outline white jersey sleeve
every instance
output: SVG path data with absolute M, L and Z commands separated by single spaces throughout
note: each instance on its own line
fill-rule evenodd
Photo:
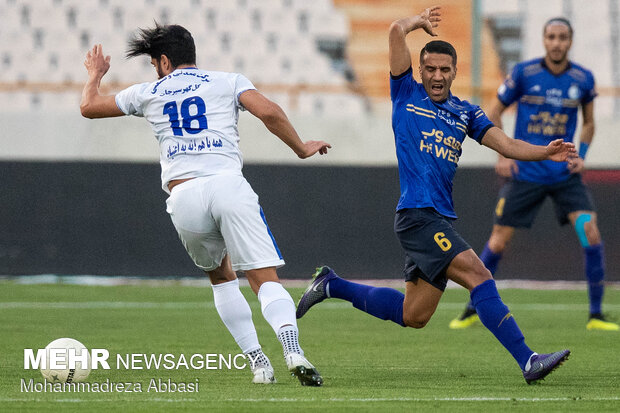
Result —
M 245 111 L 245 107 L 239 102 L 239 98 L 244 91 L 251 90 L 255 90 L 254 85 L 244 76 L 240 74 L 236 74 L 234 79 L 235 85 L 234 83 L 235 97 L 235 103 L 238 109 Z
M 115 96 L 115 100 L 118 107 L 121 111 L 127 115 L 133 115 L 143 117 L 142 105 L 143 101 L 142 97 L 145 90 L 149 88 L 150 83 L 140 83 L 142 84 L 137 84 L 123 90 Z

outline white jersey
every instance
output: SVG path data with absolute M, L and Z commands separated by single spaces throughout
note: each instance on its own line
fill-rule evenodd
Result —
M 242 156 L 239 147 L 239 136 L 237 126 L 239 110 L 244 110 L 238 99 L 242 92 L 256 88 L 247 78 L 240 74 L 200 70 L 195 68 L 178 69 L 156 82 L 136 84 L 118 93 L 115 98 L 117 106 L 125 114 L 143 117 L 150 123 L 160 146 L 160 156 L 162 187 L 168 194 L 168 182 L 175 179 L 193 178 L 218 174 L 241 174 Z

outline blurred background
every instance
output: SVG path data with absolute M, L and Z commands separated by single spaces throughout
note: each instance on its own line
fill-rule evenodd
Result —
M 334 146 L 327 156 L 301 161 L 249 113 L 242 114 L 239 123 L 245 175 L 260 197 L 267 219 L 288 264 L 279 271 L 282 278 L 306 278 L 317 265 L 327 264 L 349 278 L 400 278 L 404 259 L 391 227 L 399 189 L 390 116 L 387 29 L 394 19 L 418 13 L 436 1 L 394 0 L 113 0 L 0 0 L 0 99 L 0 174 L 3 186 L 0 196 L 0 275 L 60 274 L 64 275 L 201 276 L 182 248 L 165 210 L 166 195 L 160 188 L 157 142 L 144 119 L 128 117 L 94 121 L 81 118 L 79 108 L 80 93 L 86 78 L 84 55 L 97 42 L 113 59 L 101 87 L 111 95 L 134 83 L 156 80 L 149 58 L 124 59 L 127 40 L 138 27 L 152 27 L 155 23 L 184 25 L 195 37 L 199 68 L 243 73 L 265 94 L 283 107 L 303 139 L 324 139 Z M 620 0 L 502 0 L 444 0 L 438 38 L 452 43 L 458 51 L 458 73 L 452 93 L 487 107 L 505 75 L 517 61 L 543 55 L 542 26 L 550 17 L 567 16 L 575 30 L 570 58 L 593 71 L 600 96 L 595 100 L 596 134 L 587 159 L 586 180 L 594 195 L 607 254 L 608 279 L 619 281 L 620 198 Z M 557 225 L 550 203 L 546 204 L 531 230 L 518 232 L 498 271 L 499 279 L 582 280 L 583 257 L 573 229 Z M 460 233 L 479 252 L 491 231 L 493 209 L 501 180 L 494 174 L 495 153 L 468 139 L 453 188 Z M 419 49 L 431 38 L 418 31 L 408 39 L 416 69 Z M 514 113 L 504 116 L 506 131 L 512 135 Z

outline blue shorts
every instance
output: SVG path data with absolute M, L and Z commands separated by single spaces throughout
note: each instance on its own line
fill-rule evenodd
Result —
M 444 292 L 447 283 L 446 270 L 449 265 L 456 255 L 471 248 L 456 231 L 452 225 L 454 219 L 443 216 L 432 208 L 421 208 L 419 209 L 403 209 L 396 212 L 394 227 L 395 232 L 405 253 L 405 266 L 404 271 L 405 281 L 414 281 L 418 279 L 422 279 Z
M 498 202 L 495 209 L 495 224 L 519 228 L 530 228 L 538 211 L 548 196 L 552 199 L 557 220 L 562 225 L 569 223 L 568 214 L 572 212 L 581 210 L 588 211 L 594 211 L 594 204 L 590 192 L 583 183 L 580 174 L 572 174 L 568 180 L 552 184 L 544 184 L 521 181 L 510 180 L 500 190 Z

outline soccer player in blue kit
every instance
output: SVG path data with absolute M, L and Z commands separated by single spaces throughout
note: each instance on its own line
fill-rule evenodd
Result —
M 452 223 L 456 219 L 452 198 L 452 182 L 466 135 L 509 158 L 528 160 L 542 160 L 565 161 L 577 155 L 573 144 L 555 140 L 544 146 L 537 146 L 508 137 L 488 119 L 481 109 L 452 95 L 449 90 L 456 75 L 456 51 L 448 42 L 431 41 L 421 49 L 419 72 L 422 84 L 414 81 L 410 54 L 405 38 L 408 33 L 421 29 L 434 36 L 440 20 L 439 6 L 434 6 L 417 15 L 394 21 L 389 30 L 389 60 L 391 76 L 392 121 L 398 161 L 401 192 L 395 219 L 395 231 L 406 256 L 404 273 L 406 282 L 405 295 L 396 289 L 372 287 L 348 281 L 338 276 L 328 267 L 320 267 L 298 304 L 297 317 L 301 319 L 311 307 L 327 298 L 337 298 L 349 301 L 357 308 L 374 316 L 403 326 L 423 328 L 435 311 L 449 279 L 468 289 L 475 307 L 483 323 L 516 360 L 528 384 L 542 379 L 567 359 L 570 351 L 564 350 L 548 354 L 537 354 L 528 347 L 514 318 L 500 298 L 491 274 L 471 248 L 453 228 Z
M 581 179 L 586 154 L 594 134 L 593 100 L 596 96 L 593 73 L 567 59 L 574 31 L 569 21 L 563 18 L 552 18 L 544 25 L 543 36 L 546 56 L 517 64 L 511 74 L 499 88 L 497 98 L 489 113 L 489 118 L 495 125 L 502 127 L 501 116 L 505 108 L 518 101 L 515 138 L 535 144 L 544 144 L 559 137 L 570 143 L 575 135 L 579 106 L 583 108 L 583 123 L 580 136 L 579 157 L 567 164 L 549 161 L 529 162 L 516 162 L 500 155 L 496 167 L 497 174 L 509 179 L 501 190 L 495 212 L 495 225 L 480 258 L 490 272 L 494 275 L 502 255 L 513 236 L 516 228 L 530 228 L 539 209 L 548 196 L 553 200 L 558 221 L 562 225 L 570 223 L 575 229 L 585 257 L 585 273 L 588 284 L 590 308 L 589 320 L 585 327 L 589 330 L 618 331 L 620 327 L 617 323 L 606 320 L 602 313 L 602 303 L 605 275 L 603 246 L 591 195 Z M 450 328 L 458 329 L 466 328 L 477 323 L 479 318 L 471 301 L 463 313 L 450 323 Z

